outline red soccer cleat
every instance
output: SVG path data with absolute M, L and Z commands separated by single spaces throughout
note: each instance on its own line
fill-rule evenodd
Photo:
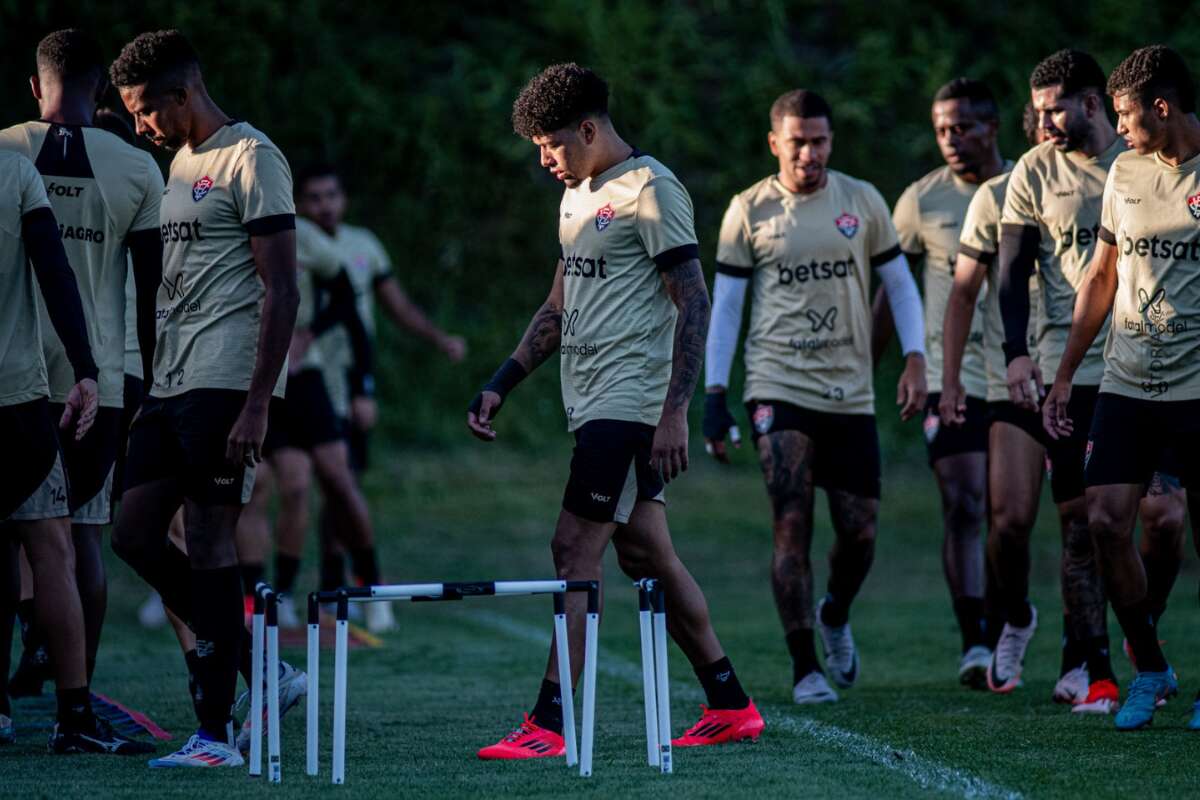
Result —
M 561 735 L 538 725 L 526 714 L 521 725 L 495 744 L 480 749 L 477 755 L 481 760 L 508 760 L 565 756 L 564 740 Z
M 701 719 L 681 736 L 671 741 L 674 747 L 685 747 L 711 745 L 746 740 L 756 741 L 766 725 L 752 701 L 744 709 L 710 709 L 701 704 L 702 714 Z
M 1074 704 L 1072 708 L 1072 713 L 1087 714 L 1113 714 L 1120 708 L 1119 697 L 1119 690 L 1115 682 L 1110 679 L 1104 679 L 1090 684 L 1086 698 Z

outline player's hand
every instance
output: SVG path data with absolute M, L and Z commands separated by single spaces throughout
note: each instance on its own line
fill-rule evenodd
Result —
M 1011 401 L 1019 407 L 1034 412 L 1038 412 L 1041 399 L 1044 395 L 1044 385 L 1042 376 L 1039 369 L 1028 355 L 1017 357 L 1010 362 L 1007 369 L 1007 383 Z
M 965 388 L 960 380 L 952 381 L 943 381 L 943 386 L 939 401 L 938 411 L 942 425 L 961 425 L 965 423 L 966 401 Z
M 315 338 L 309 329 L 297 327 L 294 331 L 289 347 L 288 360 L 288 374 L 296 374 L 300 369 L 304 358 Z
M 443 335 L 438 342 L 438 347 L 449 360 L 453 363 L 459 363 L 464 359 L 467 353 L 467 344 L 463 337 L 455 335 Z
M 84 378 L 71 389 L 66 399 L 64 411 L 59 422 L 59 429 L 65 432 L 69 431 L 73 421 L 75 424 L 74 439 L 79 442 L 90 429 L 94 422 L 98 411 L 98 390 L 96 381 L 89 378 Z
M 725 442 L 727 434 L 734 447 L 740 450 L 741 436 L 734 418 L 728 409 L 724 389 L 706 392 L 702 430 L 705 440 L 705 451 L 719 462 L 726 464 L 730 463 Z
M 233 464 L 242 464 L 252 466 L 263 461 L 262 448 L 266 433 L 268 420 L 268 410 L 265 403 L 261 408 L 248 402 L 242 409 L 227 438 L 226 459 Z
M 492 442 L 497 435 L 491 424 L 501 408 L 503 400 L 498 393 L 486 390 L 479 393 L 468 408 L 467 419 L 467 426 L 473 435 L 485 442 Z
M 1071 395 L 1071 383 L 1057 378 L 1045 398 L 1042 408 L 1043 424 L 1050 437 L 1056 440 L 1070 437 L 1073 432 L 1073 422 L 1067 414 L 1068 403 Z
M 685 410 L 663 415 L 654 433 L 651 455 L 651 467 L 657 471 L 665 482 L 669 482 L 688 468 L 688 426 Z
M 362 431 L 368 431 L 376 425 L 378 416 L 378 407 L 374 398 L 366 396 L 357 396 L 351 400 L 351 420 L 355 427 Z
M 906 358 L 905 367 L 898 382 L 897 393 L 897 404 L 900 408 L 900 416 L 903 421 L 907 421 L 923 411 L 927 396 L 927 388 L 925 374 L 925 359 L 922 353 L 910 353 Z

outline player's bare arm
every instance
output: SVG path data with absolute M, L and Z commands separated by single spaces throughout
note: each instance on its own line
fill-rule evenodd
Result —
M 1020 407 L 1037 412 L 1044 384 L 1040 370 L 1028 354 L 1027 331 L 1030 310 L 1029 279 L 1033 275 L 1040 234 L 1037 228 L 1025 225 L 1004 224 L 1002 228 L 999 251 L 999 300 L 1005 335 L 1004 350 L 1007 363 L 1007 381 L 1011 401 Z
M 258 276 L 265 286 L 256 361 L 246 402 L 228 437 L 226 455 L 230 461 L 241 461 L 249 465 L 262 461 L 262 445 L 266 434 L 268 407 L 271 395 L 285 361 L 291 341 L 299 304 L 296 257 L 296 239 L 294 230 L 285 230 L 266 235 L 249 237 Z
M 561 258 L 557 263 L 551 290 L 547 298 L 535 314 L 520 342 L 510 357 L 472 402 L 468 409 L 467 428 L 479 439 L 489 442 L 497 438 L 492 423 L 508 392 L 531 372 L 558 350 L 561 339 L 562 315 L 564 301 L 563 264 Z
M 987 273 L 986 265 L 960 252 L 956 257 L 952 286 L 943 322 L 943 376 L 939 406 L 939 413 L 942 423 L 960 425 L 965 422 L 966 402 L 966 392 L 960 378 L 962 359 L 964 354 L 977 301 Z
M 691 259 L 661 273 L 669 295 L 678 310 L 674 339 L 672 372 L 660 422 L 655 432 L 651 458 L 652 464 L 668 482 L 688 467 L 687 440 L 688 433 L 687 412 L 702 366 L 711 307 L 709 296 L 700 263 L 697 259 Z
M 1050 436 L 1056 439 L 1072 435 L 1073 425 L 1067 414 L 1067 407 L 1070 396 L 1072 379 L 1086 353 L 1111 313 L 1118 283 L 1117 269 L 1117 247 L 1099 238 L 1088 270 L 1078 291 L 1068 340 L 1052 387 L 1043 406 L 1043 423 Z
M 400 326 L 437 347 L 453 363 L 459 362 L 467 355 L 466 343 L 462 337 L 449 334 L 434 323 L 409 297 L 395 277 L 388 277 L 378 283 L 375 288 L 376 297 L 393 321 Z

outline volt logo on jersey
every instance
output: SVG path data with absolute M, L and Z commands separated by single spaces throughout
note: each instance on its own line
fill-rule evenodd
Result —
M 212 188 L 215 182 L 207 175 L 194 182 L 192 189 L 192 195 L 194 202 L 198 202 L 206 196 Z
M 1187 198 L 1187 206 L 1194 219 L 1200 220 L 1200 192 L 1197 193 L 1188 197 Z
M 859 218 L 849 213 L 844 213 L 835 219 L 835 224 L 837 228 L 846 238 L 850 239 L 854 237 L 858 230 L 860 225 Z
M 609 203 L 599 209 L 596 214 L 595 220 L 595 224 L 597 231 L 604 231 L 611 223 L 615 217 L 615 213 L 612 208 L 611 203 Z

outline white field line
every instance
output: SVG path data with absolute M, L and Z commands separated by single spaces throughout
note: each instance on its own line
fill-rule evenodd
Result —
M 899 773 L 926 790 L 944 793 L 970 800 L 1022 800 L 1022 795 L 1018 792 L 975 776 L 966 771 L 946 766 L 917 754 L 911 750 L 900 750 L 880 740 L 808 718 L 796 717 L 794 708 L 759 706 L 770 726 L 784 729 L 791 733 L 812 738 L 822 745 L 834 748 Z M 534 644 L 549 645 L 551 638 L 547 631 L 505 615 L 485 610 L 472 612 L 469 616 L 485 625 Z M 643 674 L 639 665 L 611 654 L 606 654 L 598 661 L 597 670 L 630 686 L 640 687 Z M 695 684 L 671 681 L 672 695 L 699 702 L 704 700 L 702 691 Z

